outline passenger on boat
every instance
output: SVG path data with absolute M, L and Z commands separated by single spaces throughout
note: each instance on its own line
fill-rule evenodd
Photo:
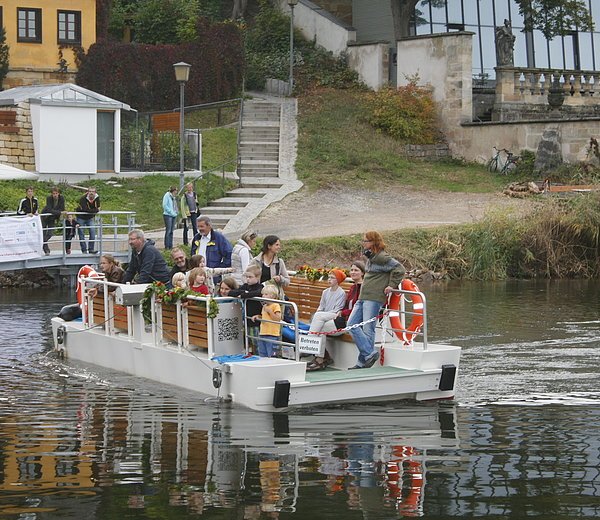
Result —
M 279 258 L 278 254 L 281 249 L 281 243 L 279 238 L 274 235 L 269 235 L 264 238 L 261 252 L 258 256 L 254 257 L 253 262 L 261 268 L 260 282 L 263 283 L 269 282 L 276 285 L 279 291 L 277 299 L 284 300 L 285 298 L 284 288 L 289 285 L 290 279 L 284 263 L 283 259 Z
M 171 280 L 168 267 L 161 253 L 156 249 L 152 240 L 146 240 L 143 231 L 139 229 L 135 229 L 128 233 L 129 238 L 128 243 L 133 250 L 131 260 L 125 273 L 122 282 L 143 283 L 161 282 L 170 285 Z
M 180 272 L 176 272 L 172 277 L 171 282 L 171 284 L 174 289 L 177 288 L 183 289 L 187 288 L 186 277 L 185 273 Z
M 197 222 L 198 228 L 198 232 L 192 240 L 191 255 L 200 254 L 206 259 L 206 266 L 210 268 L 227 268 L 231 267 L 232 246 L 223 234 L 213 229 L 210 218 L 203 215 L 198 218 Z M 214 279 L 215 284 L 220 281 L 220 275 Z
M 280 339 L 281 327 L 280 323 L 282 318 L 281 305 L 273 302 L 263 302 L 261 315 L 252 316 L 254 321 L 260 321 L 260 326 L 258 344 L 258 355 L 261 357 L 273 357 L 276 346 Z M 272 284 L 266 284 L 262 290 L 262 297 L 272 299 L 278 299 L 279 289 Z
M 379 352 L 374 348 L 376 320 L 365 323 L 379 315 L 381 308 L 385 303 L 388 294 L 399 285 L 405 273 L 405 269 L 400 262 L 390 256 L 385 250 L 385 244 L 381 235 L 376 231 L 368 231 L 363 237 L 362 242 L 364 250 L 364 254 L 367 258 L 366 273 L 359 297 L 348 319 L 348 326 L 363 323 L 362 327 L 352 328 L 350 332 L 359 350 L 359 354 L 356 365 L 350 369 L 370 368 L 379 359 Z
M 124 276 L 124 272 L 119 263 L 111 254 L 103 254 L 100 258 L 99 266 L 100 270 L 104 275 L 104 279 L 109 282 L 116 283 L 121 283 Z M 95 297 L 98 293 L 103 293 L 103 286 L 90 288 L 88 292 L 91 297 Z M 112 292 L 117 288 L 113 286 L 108 286 L 108 292 Z
M 228 276 L 223 278 L 219 286 L 218 292 L 217 296 L 225 297 L 229 296 L 230 292 L 233 290 L 238 289 L 238 284 L 236 280 L 232 276 Z
M 191 270 L 188 275 L 187 282 L 190 289 L 195 292 L 205 295 L 210 295 L 211 293 L 209 288 L 206 282 L 207 277 L 205 269 L 201 267 L 196 267 Z
M 169 274 L 170 274 L 171 280 L 176 273 L 186 273 L 192 268 L 190 264 L 190 259 L 187 258 L 184 251 L 179 247 L 174 247 L 171 251 L 171 259 L 173 260 L 174 264 Z
M 198 267 L 204 268 L 206 275 L 206 284 L 209 288 L 211 294 L 215 294 L 215 277 L 221 278 L 221 275 L 228 274 L 232 272 L 232 267 L 220 268 L 211 268 L 206 266 L 205 258 L 201 255 L 197 254 L 192 256 L 189 263 L 191 269 Z
M 352 263 L 349 273 L 354 284 L 345 296 L 345 300 L 341 309 L 335 313 L 335 315 L 326 320 L 318 322 L 326 317 L 325 313 L 318 316 L 316 312 L 310 325 L 310 331 L 331 332 L 345 327 L 347 323 L 347 319 L 351 312 L 354 305 L 358 299 L 359 294 L 363 279 L 365 270 L 365 265 L 362 261 L 358 260 Z M 323 369 L 333 363 L 333 361 L 326 349 L 325 351 L 325 357 L 315 357 L 314 360 L 307 365 L 307 370 L 311 371 Z
M 230 290 L 229 296 L 242 298 L 245 311 L 244 315 L 248 317 L 246 321 L 248 336 L 252 345 L 256 345 L 254 338 L 258 337 L 259 331 L 259 327 L 253 319 L 253 317 L 261 313 L 262 309 L 261 302 L 252 299 L 262 296 L 263 285 L 260 281 L 261 269 L 255 264 L 249 265 L 244 274 L 246 282 L 237 289 Z
M 246 231 L 237 242 L 233 248 L 232 257 L 233 278 L 240 284 L 244 283 L 243 280 L 243 274 L 245 273 L 246 269 L 252 260 L 252 248 L 256 245 L 257 235 L 256 231 Z

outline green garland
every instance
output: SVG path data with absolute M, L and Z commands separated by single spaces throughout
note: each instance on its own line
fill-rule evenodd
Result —
M 301 265 L 296 272 L 296 275 L 303 276 L 310 281 L 322 281 L 327 280 L 328 276 L 330 272 L 333 268 L 314 268 L 307 265 Z M 348 270 L 346 269 L 336 267 L 335 269 L 339 269 L 344 272 L 348 277 Z
M 156 301 L 162 303 L 175 305 L 179 301 L 186 300 L 189 295 L 197 296 L 197 293 L 188 289 L 178 288 L 168 288 L 163 282 L 154 282 L 148 286 L 144 293 L 141 303 L 142 314 L 146 323 L 151 323 L 151 302 L 153 294 Z M 210 296 L 208 304 L 207 318 L 214 318 L 218 315 L 219 307 L 216 301 Z M 199 305 L 203 302 L 195 302 Z

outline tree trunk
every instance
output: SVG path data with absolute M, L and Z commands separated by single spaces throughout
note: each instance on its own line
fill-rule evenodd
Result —
M 411 16 L 413 15 L 415 7 L 419 0 L 390 0 L 393 20 L 395 40 L 398 40 L 409 35 L 409 27 Z
M 246 12 L 247 6 L 247 0 L 234 0 L 232 14 L 232 20 L 236 20 L 244 17 Z

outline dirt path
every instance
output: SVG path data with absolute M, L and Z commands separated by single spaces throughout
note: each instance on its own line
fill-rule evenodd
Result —
M 425 190 L 417 190 L 400 187 L 383 191 L 357 192 L 349 189 L 323 190 L 311 193 L 304 189 L 290 195 L 280 202 L 273 204 L 254 220 L 250 227 L 257 230 L 261 236 L 274 233 L 283 239 L 296 238 L 312 238 L 359 233 L 372 229 L 380 231 L 390 231 L 403 228 L 424 227 L 471 222 L 482 217 L 486 210 L 495 206 L 512 206 L 518 208 L 528 203 L 526 200 L 510 198 L 498 193 L 490 194 L 451 193 Z

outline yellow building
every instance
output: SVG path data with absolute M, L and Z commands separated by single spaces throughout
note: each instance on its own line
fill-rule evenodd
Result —
M 0 24 L 6 29 L 6 42 L 9 46 L 9 73 L 3 84 L 4 88 L 40 83 L 52 83 L 73 82 L 76 70 L 74 50 L 81 48 L 87 50 L 96 39 L 96 0 L 1 0 L 0 5 Z

